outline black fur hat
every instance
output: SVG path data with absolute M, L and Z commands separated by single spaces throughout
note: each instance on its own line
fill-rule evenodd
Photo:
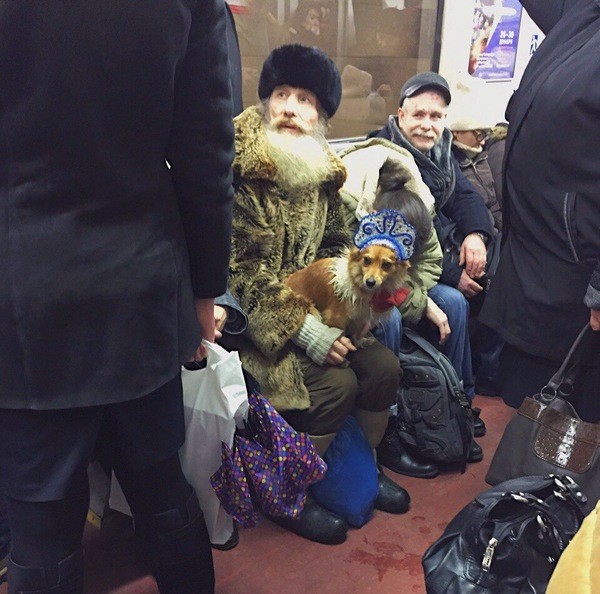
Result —
M 298 44 L 287 44 L 273 50 L 264 63 L 260 77 L 258 91 L 260 99 L 267 99 L 276 86 L 285 85 L 307 89 L 315 94 L 321 106 L 329 118 L 333 117 L 339 106 L 341 99 L 341 78 L 338 68 L 328 55 L 317 47 L 310 47 Z

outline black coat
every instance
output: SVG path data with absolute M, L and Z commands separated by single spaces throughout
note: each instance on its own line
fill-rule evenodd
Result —
M 498 271 L 480 319 L 497 330 L 507 342 L 528 353 L 557 362 L 562 360 L 578 332 L 590 318 L 589 307 L 600 308 L 600 62 L 600 4 L 593 0 L 540 1 L 522 0 L 523 5 L 547 34 L 525 71 L 519 88 L 509 103 L 507 114 L 510 123 L 506 147 L 504 183 L 505 228 L 508 232 Z
M 225 38 L 225 10 L 223 0 L 146 0 L 132 3 L 119 0 L 23 0 L 0 3 L 0 208 L 0 407 L 48 409 L 92 405 L 129 400 L 146 394 L 173 378 L 200 342 L 193 297 L 216 297 L 226 290 L 231 225 L 233 136 Z

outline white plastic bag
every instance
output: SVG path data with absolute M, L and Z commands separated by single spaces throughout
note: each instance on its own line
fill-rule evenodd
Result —
M 232 446 L 237 422 L 241 427 L 248 410 L 248 398 L 238 352 L 229 352 L 217 344 L 202 341 L 208 352 L 206 368 L 194 370 L 182 369 L 183 394 L 186 431 L 186 440 L 180 451 L 180 458 L 184 474 L 197 493 L 205 518 L 211 542 L 215 544 L 224 544 L 233 535 L 233 520 L 223 509 L 210 483 L 210 477 L 221 465 L 221 442 Z

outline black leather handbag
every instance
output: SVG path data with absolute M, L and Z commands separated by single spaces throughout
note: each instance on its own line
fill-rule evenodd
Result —
M 439 539 L 429 547 L 422 560 L 425 576 L 427 594 L 543 594 L 560 555 L 577 531 L 591 507 L 576 483 L 566 475 L 550 475 L 548 476 L 526 476 L 504 482 L 481 494 L 455 516 Z

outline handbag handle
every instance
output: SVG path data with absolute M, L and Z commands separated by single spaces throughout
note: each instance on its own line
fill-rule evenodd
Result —
M 558 370 L 541 390 L 540 395 L 543 401 L 547 403 L 554 399 L 558 395 L 566 399 L 573 393 L 573 388 L 579 367 L 583 361 L 590 343 L 587 339 L 593 336 L 593 331 L 589 323 L 586 323 L 570 348 L 563 362 Z

